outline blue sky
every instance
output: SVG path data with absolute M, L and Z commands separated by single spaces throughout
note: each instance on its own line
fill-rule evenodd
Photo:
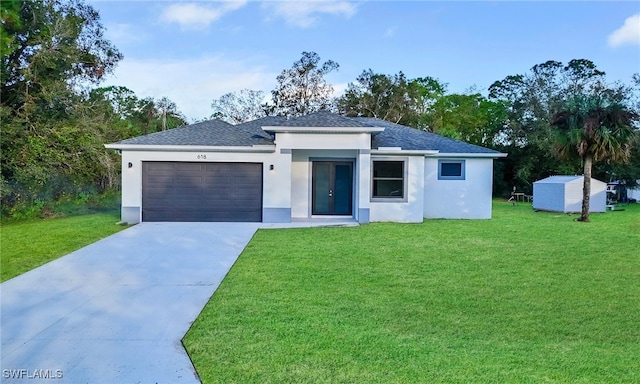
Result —
M 107 30 L 106 35 L 124 55 L 114 74 L 105 81 L 105 85 L 122 85 L 131 89 L 140 97 L 169 97 L 191 121 L 209 116 L 211 101 L 228 92 L 238 91 L 245 88 L 269 92 L 276 84 L 276 76 L 300 58 L 303 51 L 316 51 L 323 60 L 332 59 L 340 64 L 340 70 L 326 77 L 339 94 L 364 70 L 370 68 L 377 73 L 394 74 L 402 70 L 409 78 L 432 76 L 447 84 L 450 92 L 463 92 L 473 86 L 484 92 L 495 81 L 514 74 L 524 73 L 534 65 L 551 59 L 567 63 L 570 59 L 587 58 L 607 73 L 608 80 L 630 83 L 632 74 L 640 71 L 640 3 L 636 1 L 540 1 L 532 2 L 510 1 L 439 2 L 435 1 L 158 1 L 105 1 L 91 0 Z

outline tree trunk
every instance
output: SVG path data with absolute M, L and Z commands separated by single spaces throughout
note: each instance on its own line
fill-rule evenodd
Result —
M 591 182 L 592 160 L 592 155 L 585 155 L 584 160 L 584 173 L 583 194 L 582 209 L 580 221 L 589 222 L 589 214 L 590 198 Z

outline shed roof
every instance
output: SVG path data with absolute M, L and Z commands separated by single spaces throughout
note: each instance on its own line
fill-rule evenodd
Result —
M 582 182 L 584 176 L 580 175 L 554 175 L 534 182 L 534 183 L 565 184 L 571 182 L 578 181 Z M 605 183 L 601 181 L 594 178 L 590 180 L 600 183 Z

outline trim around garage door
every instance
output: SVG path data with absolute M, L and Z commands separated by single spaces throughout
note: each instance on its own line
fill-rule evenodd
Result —
M 142 171 L 142 221 L 236 222 L 262 222 L 263 163 L 237 163 L 143 162 Z

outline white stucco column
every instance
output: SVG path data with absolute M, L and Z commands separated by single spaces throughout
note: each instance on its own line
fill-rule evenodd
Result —
M 357 196 L 356 219 L 361 223 L 370 223 L 370 206 L 371 184 L 371 149 L 362 149 L 358 151 L 357 166 Z
M 270 160 L 264 163 L 263 192 L 263 222 L 274 223 L 290 222 L 292 217 L 291 212 L 292 155 L 292 149 L 278 148 Z
M 139 223 L 142 219 L 142 163 L 136 153 L 128 151 L 122 151 L 122 165 L 121 182 L 122 197 L 121 204 L 121 220 L 126 223 L 133 224 Z

